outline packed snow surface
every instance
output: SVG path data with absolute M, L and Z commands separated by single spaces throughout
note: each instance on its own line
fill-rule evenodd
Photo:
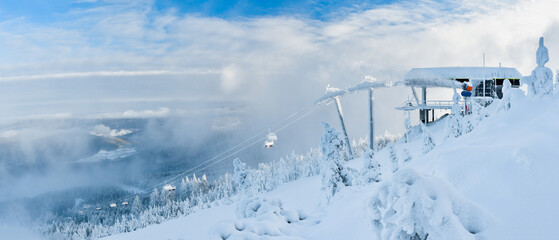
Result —
M 498 110 L 498 100 L 488 107 L 489 117 L 480 122 L 472 131 L 456 138 L 447 136 L 445 132 L 445 122 L 435 122 L 428 127 L 435 144 L 434 149 L 423 154 L 423 135 L 418 127 L 410 132 L 410 142 L 405 143 L 401 140 L 392 146 L 375 153 L 374 157 L 381 165 L 380 182 L 366 181 L 341 188 L 329 202 L 325 201 L 325 194 L 321 189 L 321 176 L 315 176 L 284 184 L 270 192 L 259 195 L 246 197 L 229 205 L 222 205 L 196 210 L 193 214 L 132 232 L 110 236 L 106 239 L 330 239 L 408 239 L 416 237 L 431 239 L 553 239 L 559 236 L 557 225 L 559 190 L 556 185 L 559 180 L 559 175 L 555 173 L 559 167 L 557 141 L 559 134 L 559 95 L 530 97 L 515 95 L 511 100 L 510 110 Z M 345 163 L 348 167 L 363 171 L 363 157 Z

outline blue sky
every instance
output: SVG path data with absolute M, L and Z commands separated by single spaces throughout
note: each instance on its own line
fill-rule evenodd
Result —
M 302 1 L 292 0 L 267 1 L 257 0 L 211 0 L 207 1 L 191 0 L 155 0 L 153 6 L 159 11 L 167 11 L 171 10 L 186 14 L 224 18 L 226 19 L 237 18 L 286 15 L 296 16 L 314 19 L 325 20 L 349 13 L 359 11 L 380 5 L 391 4 L 398 0 L 356 0 L 344 1 L 322 0 L 306 0 Z M 49 1 L 33 0 L 20 0 L 16 1 L 0 1 L 0 19 L 9 19 L 19 17 L 25 17 L 34 22 L 48 22 L 62 20 L 67 16 L 64 14 L 73 9 L 79 8 L 84 9 L 110 5 L 118 4 L 122 1 L 82 0 L 71 1 L 69 0 L 53 0 Z

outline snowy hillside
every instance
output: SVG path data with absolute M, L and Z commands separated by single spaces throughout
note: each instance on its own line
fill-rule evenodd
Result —
M 447 118 L 428 127 L 437 146 L 431 151 L 423 155 L 424 142 L 422 132 L 412 131 L 409 144 L 400 141 L 377 152 L 374 157 L 380 164 L 382 173 L 379 182 L 366 183 L 363 173 L 363 158 L 358 158 L 343 165 L 354 169 L 352 186 L 342 187 L 328 202 L 322 184 L 321 175 L 301 179 L 281 185 L 273 191 L 262 194 L 236 196 L 230 204 L 216 205 L 206 209 L 194 209 L 192 214 L 135 231 L 111 236 L 106 239 L 322 239 L 447 239 L 555 239 L 559 234 L 556 218 L 559 213 L 559 206 L 555 203 L 559 196 L 559 176 L 555 173 L 559 167 L 557 141 L 559 134 L 559 99 L 558 95 L 531 97 L 517 94 L 513 97 L 510 110 L 498 110 L 501 103 L 497 100 L 487 108 L 490 116 L 475 124 L 473 131 L 456 138 L 447 136 Z

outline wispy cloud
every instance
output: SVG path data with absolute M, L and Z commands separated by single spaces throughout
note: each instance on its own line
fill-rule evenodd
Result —
M 17 81 L 28 80 L 51 79 L 80 78 L 93 77 L 119 77 L 142 76 L 154 76 L 177 75 L 204 75 L 209 74 L 211 75 L 220 74 L 220 70 L 204 70 L 200 69 L 198 70 L 176 71 L 159 70 L 147 71 L 108 71 L 86 72 L 70 72 L 64 73 L 48 74 L 28 75 L 20 76 L 0 77 L 0 81 Z

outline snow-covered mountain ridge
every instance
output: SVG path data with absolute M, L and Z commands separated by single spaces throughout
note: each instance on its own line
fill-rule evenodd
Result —
M 360 182 L 343 188 L 326 204 L 319 175 L 285 184 L 270 192 L 247 198 L 243 201 L 196 211 L 190 215 L 128 233 L 114 235 L 106 239 L 402 239 L 408 234 L 421 239 L 552 239 L 559 234 L 559 229 L 555 228 L 559 207 L 555 202 L 559 197 L 559 190 L 556 186 L 559 177 L 555 172 L 558 167 L 559 148 L 555 147 L 559 129 L 559 99 L 558 95 L 546 96 L 532 96 L 517 95 L 512 100 L 510 110 L 499 110 L 499 100 L 488 106 L 489 117 L 480 122 L 472 131 L 457 138 L 446 138 L 446 124 L 442 122 L 429 127 L 436 144 L 435 149 L 423 155 L 423 140 L 420 134 L 412 135 L 409 143 L 397 142 L 393 147 L 396 154 L 399 170 L 392 174 L 390 146 L 374 154 L 381 166 L 381 181 L 369 183 Z M 363 158 L 358 158 L 345 164 L 357 170 L 362 170 Z M 239 209 L 253 209 L 251 214 L 238 214 Z M 411 160 L 405 162 L 404 148 L 411 156 Z

